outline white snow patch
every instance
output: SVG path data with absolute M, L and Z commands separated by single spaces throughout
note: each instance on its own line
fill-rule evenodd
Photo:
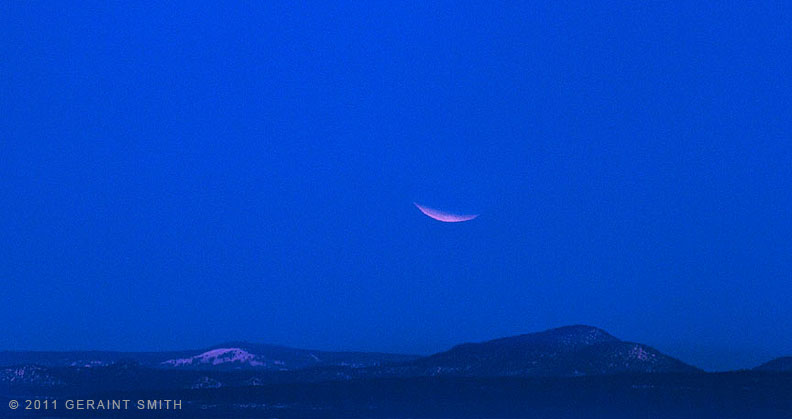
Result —
M 216 380 L 209 377 L 203 377 L 196 382 L 190 387 L 193 389 L 219 388 L 224 386 L 223 384 Z
M 265 363 L 257 359 L 257 356 L 240 348 L 217 348 L 192 357 L 167 360 L 162 362 L 163 365 L 178 366 L 205 365 L 217 365 L 229 363 L 235 363 L 246 364 L 252 366 L 261 366 Z
M 650 359 L 655 357 L 655 355 L 650 353 L 643 348 L 639 345 L 634 345 L 631 349 L 628 356 L 632 359 L 638 359 L 636 360 L 646 361 Z

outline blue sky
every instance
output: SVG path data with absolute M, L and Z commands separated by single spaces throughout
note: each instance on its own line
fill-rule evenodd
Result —
M 744 6 L 738 3 L 516 2 L 504 6 L 483 2 L 290 4 L 286 2 L 255 2 L 224 5 L 197 2 L 150 5 L 82 4 L 10 2 L 0 6 L 0 276 L 4 287 L 0 315 L 5 327 L 0 347 L 10 349 L 168 349 L 206 346 L 226 340 L 248 340 L 316 348 L 431 353 L 455 344 L 579 323 L 600 326 L 620 338 L 642 342 L 707 369 L 746 367 L 792 351 L 792 163 L 790 6 L 780 1 Z M 413 201 L 443 210 L 482 215 L 461 224 L 441 224 L 419 213 Z

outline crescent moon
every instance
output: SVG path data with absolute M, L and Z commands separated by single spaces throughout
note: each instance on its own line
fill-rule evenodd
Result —
M 451 223 L 468 221 L 474 219 L 479 216 L 479 214 L 463 215 L 458 214 L 454 214 L 431 208 L 424 206 L 414 202 L 414 204 L 421 212 L 429 217 L 442 222 L 447 222 Z

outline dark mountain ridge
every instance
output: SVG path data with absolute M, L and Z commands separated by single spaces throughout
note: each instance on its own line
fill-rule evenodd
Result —
M 414 361 L 414 365 L 424 368 L 429 375 L 433 374 L 479 376 L 568 376 L 647 372 L 658 373 L 695 372 L 700 370 L 659 352 L 655 349 L 645 345 L 622 341 L 602 330 L 591 326 L 576 325 L 478 343 L 467 343 L 456 346 L 447 351 Z
M 414 355 L 360 352 L 341 352 L 298 349 L 275 345 L 259 344 L 244 342 L 229 342 L 204 349 L 192 350 L 157 352 L 81 351 L 0 351 L 0 366 L 31 365 L 50 367 L 94 367 L 111 365 L 121 361 L 132 360 L 145 367 L 158 368 L 234 370 L 243 369 L 285 371 L 324 366 L 370 367 L 387 363 L 411 361 L 419 357 Z
M 246 342 L 227 342 L 199 350 L 160 352 L 114 352 L 92 351 L 64 352 L 8 351 L 0 352 L 0 366 L 33 365 L 48 367 L 74 367 L 87 368 L 111 365 L 124 360 L 134 361 L 142 367 L 164 369 L 233 371 L 238 370 L 257 370 L 279 372 L 293 371 L 304 377 L 348 378 L 371 377 L 453 375 L 458 376 L 568 376 L 628 373 L 661 373 L 694 372 L 699 370 L 645 345 L 622 341 L 599 328 L 581 325 L 574 325 L 533 333 L 496 339 L 479 343 L 463 343 L 443 352 L 425 357 L 382 353 L 318 351 Z
M 780 357 L 767 362 L 758 366 L 753 369 L 757 371 L 780 372 L 792 372 L 792 356 L 787 357 Z

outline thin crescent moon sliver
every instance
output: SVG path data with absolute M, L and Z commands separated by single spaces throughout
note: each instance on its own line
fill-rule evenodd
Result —
M 462 222 L 471 220 L 477 218 L 480 214 L 462 215 L 458 214 L 454 214 L 439 210 L 427 207 L 414 202 L 414 204 L 421 212 L 429 217 L 438 221 L 450 223 Z

